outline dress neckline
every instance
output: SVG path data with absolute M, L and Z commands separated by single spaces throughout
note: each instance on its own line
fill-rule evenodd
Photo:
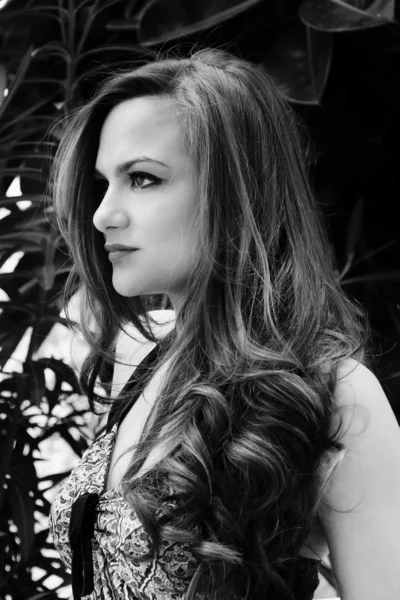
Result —
M 119 491 L 121 487 L 121 481 L 115 486 L 107 490 L 106 487 L 111 461 L 113 454 L 118 427 L 117 421 L 111 428 L 109 432 L 105 435 L 109 436 L 106 461 L 105 460 L 104 474 L 104 478 L 99 495 L 99 499 L 101 499 L 107 495 L 113 496 L 116 495 L 123 495 Z

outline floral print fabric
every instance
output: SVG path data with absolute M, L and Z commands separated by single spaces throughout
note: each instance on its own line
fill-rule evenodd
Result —
M 137 558 L 149 549 L 149 538 L 137 516 L 123 496 L 120 486 L 104 492 L 105 483 L 118 424 L 115 424 L 109 433 L 98 439 L 86 450 L 80 462 L 62 482 L 51 507 L 49 525 L 54 544 L 67 568 L 71 570 L 71 551 L 68 535 L 72 504 L 79 495 L 86 493 L 96 493 L 100 496 L 95 510 L 96 514 L 92 552 L 94 575 L 94 591 L 89 595 L 81 597 L 88 600 L 182 600 L 195 571 L 197 564 L 188 545 L 163 541 L 152 559 Z M 172 499 L 170 505 L 174 506 Z
M 99 493 L 99 499 L 95 508 L 95 523 L 92 541 L 92 556 L 94 577 L 92 593 L 82 596 L 82 600 L 184 600 L 186 591 L 198 565 L 187 544 L 163 541 L 152 559 L 143 559 L 138 557 L 149 549 L 149 538 L 137 516 L 123 496 L 120 485 L 108 491 L 104 490 L 118 425 L 116 422 L 111 430 L 92 444 L 83 455 L 81 460 L 68 477 L 63 480 L 52 504 L 49 519 L 49 527 L 53 542 L 67 568 L 71 570 L 71 550 L 68 536 L 72 506 L 77 497 L 86 493 Z M 318 586 L 318 561 L 298 556 L 293 568 L 294 586 L 297 600 L 312 600 L 314 591 Z M 165 510 L 176 505 L 176 501 L 172 499 L 165 503 Z M 273 600 L 278 600 L 273 592 L 269 597 Z

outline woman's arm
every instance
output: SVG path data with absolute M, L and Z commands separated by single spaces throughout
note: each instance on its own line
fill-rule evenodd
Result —
M 325 498 L 330 505 L 342 511 L 355 508 L 349 512 L 336 512 L 325 507 L 321 516 L 327 539 L 332 564 L 338 584 L 341 600 L 400 600 L 400 429 L 389 403 L 377 379 L 367 368 L 353 360 L 348 360 L 340 367 L 335 396 L 338 406 L 355 405 L 354 417 L 352 408 L 346 409 L 344 422 L 351 425 L 341 440 L 347 451 L 346 457 L 333 476 Z

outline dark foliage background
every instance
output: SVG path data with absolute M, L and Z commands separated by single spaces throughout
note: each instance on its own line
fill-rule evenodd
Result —
M 221 46 L 263 67 L 273 76 L 311 134 L 310 176 L 326 219 L 337 259 L 337 275 L 346 291 L 367 307 L 372 327 L 375 352 L 375 371 L 385 388 L 395 414 L 400 417 L 399 380 L 394 375 L 399 366 L 400 306 L 400 252 L 398 234 L 400 107 L 399 71 L 400 61 L 399 3 L 392 0 L 151 0 L 1 0 L 0 5 L 0 201 L 0 268 L 17 252 L 23 253 L 12 273 L 0 269 L 0 370 L 0 600 L 56 598 L 57 592 L 47 587 L 49 575 L 58 575 L 61 586 L 69 580 L 58 557 L 49 557 L 48 529 L 40 524 L 51 508 L 44 492 L 58 483 L 67 473 L 39 478 L 34 463 L 42 458 L 40 442 L 58 434 L 63 437 L 79 457 L 91 442 L 84 427 L 85 410 L 78 410 L 70 398 L 80 392 L 74 370 L 60 360 L 38 358 L 38 351 L 56 323 L 66 323 L 60 316 L 60 293 L 71 265 L 65 247 L 55 225 L 46 183 L 52 156 L 62 133 L 62 126 L 48 130 L 59 116 L 67 116 L 114 67 L 129 66 L 131 60 L 146 57 L 160 49 L 177 48 L 183 56 L 193 45 Z M 6 363 L 29 328 L 30 341 L 22 372 L 7 371 Z M 22 197 L 9 197 L 6 193 L 15 177 L 19 177 Z M 43 570 L 36 582 L 31 574 L 34 566 Z M 322 567 L 324 575 L 334 584 L 334 578 L 328 567 Z M 48 385 L 46 374 L 52 372 L 55 385 Z M 56 410 L 61 404 L 65 408 L 63 419 Z

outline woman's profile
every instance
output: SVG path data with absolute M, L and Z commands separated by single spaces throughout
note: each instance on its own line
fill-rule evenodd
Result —
M 366 367 L 367 328 L 362 310 L 342 292 L 336 279 L 327 236 L 307 178 L 304 141 L 297 119 L 266 72 L 222 49 L 194 49 L 188 57 L 163 56 L 108 77 L 68 123 L 56 157 L 52 181 L 57 221 L 71 252 L 73 268 L 67 287 L 78 284 L 82 292 L 81 328 L 91 348 L 80 373 L 80 383 L 93 411 L 97 402 L 111 406 L 106 432 L 91 445 L 57 492 L 50 514 L 50 528 L 55 546 L 72 574 L 73 597 L 95 600 L 311 600 L 318 585 L 318 567 L 329 552 L 342 600 L 394 600 L 400 593 L 400 433 L 392 410 L 375 376 Z M 175 320 L 163 335 L 155 333 L 154 308 L 163 296 L 175 312 Z M 94 391 L 98 376 L 114 371 L 113 385 L 104 384 L 109 397 Z M 141 340 L 133 357 L 126 352 L 129 327 Z M 96 333 L 87 327 L 89 316 L 96 321 Z

